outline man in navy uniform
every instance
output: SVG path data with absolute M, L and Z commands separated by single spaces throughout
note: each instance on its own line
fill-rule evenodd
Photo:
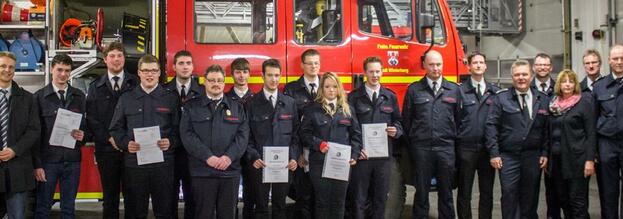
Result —
M 111 122 L 110 133 L 119 148 L 124 151 L 124 161 L 125 165 L 124 176 L 126 189 L 124 195 L 126 200 L 125 211 L 125 218 L 147 218 L 150 196 L 152 203 L 155 218 L 172 218 L 171 205 L 174 200 L 173 193 L 175 147 L 180 146 L 179 132 L 180 102 L 176 94 L 165 89 L 159 85 L 160 69 L 158 59 L 151 55 L 145 55 L 138 60 L 138 75 L 140 79 L 140 85 L 120 97 Z M 163 154 L 164 161 L 154 163 L 140 164 L 137 153 L 145 146 L 140 142 L 136 142 L 135 135 L 136 128 L 158 127 L 161 139 L 157 139 L 157 146 Z
M 235 218 L 241 167 L 240 160 L 245 152 L 248 144 L 249 134 L 248 120 L 242 104 L 228 97 L 224 97 L 223 88 L 224 90 L 225 72 L 219 65 L 212 65 L 206 71 L 204 84 L 207 95 L 195 98 L 185 103 L 180 128 L 183 144 L 188 154 L 190 172 L 192 179 L 192 190 L 196 205 L 195 218 Z
M 57 113 L 61 109 L 81 114 L 83 120 L 86 107 L 86 97 L 82 91 L 68 84 L 73 62 L 67 54 L 58 54 L 51 60 L 51 66 L 52 82 L 39 90 L 35 94 L 40 111 L 40 119 L 42 130 L 42 137 L 39 145 L 33 149 L 33 160 L 35 168 L 35 177 L 38 182 L 35 218 L 49 218 L 51 208 L 54 203 L 53 198 L 57 184 L 60 184 L 61 211 L 63 218 L 75 218 L 75 202 L 80 176 L 81 153 L 80 148 L 84 139 L 85 122 L 81 121 L 79 129 L 71 130 L 71 135 L 76 141 L 72 147 L 49 144 L 53 128 L 56 121 Z
M 482 219 L 488 219 L 492 218 L 493 196 L 493 186 L 495 175 L 495 171 L 489 163 L 489 155 L 485 145 L 484 132 L 486 119 L 495 94 L 500 89 L 497 86 L 484 80 L 484 74 L 487 68 L 486 60 L 486 56 L 479 52 L 474 52 L 468 56 L 468 67 L 470 74 L 470 79 L 461 84 L 462 102 L 460 113 L 460 123 L 458 131 L 457 151 L 458 175 L 457 213 L 459 218 L 464 219 L 472 219 L 471 207 L 472 191 L 475 173 L 478 172 L 479 198 L 478 212 L 478 217 Z
M 580 83 L 581 88 L 582 92 L 592 92 L 594 83 L 602 78 L 600 71 L 602 63 L 600 53 L 596 50 L 590 49 L 584 52 L 583 59 L 583 64 L 586 76 Z
M 107 73 L 101 76 L 90 84 L 87 93 L 87 111 L 86 115 L 87 123 L 87 130 L 92 134 L 95 147 L 95 156 L 99 172 L 103 195 L 103 218 L 119 218 L 119 209 L 120 191 L 123 187 L 122 184 L 124 165 L 123 154 L 114 142 L 108 131 L 115 107 L 121 95 L 134 89 L 138 84 L 138 78 L 134 75 L 124 71 L 125 59 L 125 50 L 123 44 L 117 42 L 113 42 L 103 50 L 104 58 L 107 68 Z
M 300 154 L 299 138 L 296 134 L 300 121 L 294 99 L 279 92 L 278 88 L 281 75 L 281 66 L 277 59 L 268 59 L 262 63 L 262 70 L 264 83 L 262 91 L 259 92 L 247 102 L 246 109 L 249 120 L 250 134 L 249 141 L 249 145 L 245 156 L 248 163 L 252 164 L 255 169 L 250 174 L 250 180 L 255 192 L 254 196 L 256 205 L 255 214 L 255 218 L 271 218 L 268 213 L 269 191 L 272 205 L 272 218 L 287 218 L 286 213 L 286 197 L 288 193 L 289 183 L 262 183 L 263 170 L 266 166 L 263 149 L 264 146 L 280 146 L 287 147 L 289 154 L 289 164 L 287 168 L 293 171 L 297 168 L 296 160 Z
M 181 50 L 174 54 L 173 69 L 176 74 L 175 78 L 164 85 L 164 88 L 177 94 L 181 102 L 182 108 L 187 99 L 198 98 L 198 96 L 205 95 L 205 91 L 193 74 L 194 66 L 192 55 L 189 51 Z M 184 218 L 189 219 L 193 218 L 194 205 L 191 190 L 191 179 L 188 167 L 188 161 L 187 154 L 183 147 L 181 146 L 176 148 L 175 153 L 175 173 L 173 194 L 172 211 L 172 216 L 177 219 L 178 215 L 178 199 L 180 184 L 180 180 L 182 185 L 184 204 Z
M 620 202 L 619 198 L 621 194 L 620 185 L 621 182 L 619 174 L 622 171 L 621 160 L 623 160 L 623 72 L 623 44 L 617 44 L 611 48 L 609 56 L 609 62 L 611 73 L 595 83 L 593 87 L 593 95 L 596 101 L 598 148 L 599 153 L 598 178 L 601 178 L 600 192 L 602 193 L 601 218 L 620 218 L 619 211 Z
M 554 93 L 555 80 L 551 78 L 551 72 L 553 71 L 553 67 L 551 58 L 548 54 L 540 53 L 535 56 L 533 69 L 535 73 L 535 76 L 533 80 L 531 85 L 532 89 L 534 89 L 546 94 L 549 97 L 553 97 Z
M 25 218 L 25 212 L 27 195 L 29 191 L 35 188 L 35 179 L 32 174 L 33 170 L 32 150 L 39 142 L 39 138 L 41 134 L 38 106 L 33 95 L 19 86 L 13 79 L 15 74 L 16 59 L 15 55 L 9 52 L 0 52 L 0 169 L 0 199 L 2 199 L 8 218 Z
M 417 191 L 414 198 L 413 213 L 413 218 L 428 218 L 429 208 L 429 194 L 432 177 L 436 176 L 439 201 L 438 210 L 440 218 L 455 218 L 452 189 L 452 183 L 455 172 L 455 142 L 460 103 L 460 87 L 456 84 L 442 78 L 443 64 L 441 53 L 431 49 L 425 56 L 424 66 L 426 70 L 426 76 L 419 81 L 409 85 L 403 104 L 403 125 L 408 136 L 410 153 L 415 166 L 415 186 Z
M 319 86 L 320 58 L 320 53 L 314 49 L 308 49 L 301 54 L 301 67 L 303 71 L 303 75 L 298 80 L 290 82 L 285 85 L 284 94 L 290 96 L 295 100 L 299 114 L 299 116 L 302 116 L 304 107 L 310 103 L 313 102 L 316 97 Z M 308 161 L 304 154 L 309 154 L 308 149 L 301 149 L 302 152 L 297 162 L 300 168 L 295 171 L 293 184 L 295 195 L 294 199 L 296 200 L 295 215 L 304 219 L 313 218 L 314 200 L 314 196 L 313 188 L 309 176 Z
M 547 119 L 548 115 L 549 98 L 543 93 L 529 86 L 532 76 L 529 62 L 522 60 L 517 60 L 512 64 L 511 69 L 513 88 L 498 91 L 495 97 L 486 122 L 485 131 L 486 145 L 489 152 L 491 166 L 499 171 L 502 193 L 502 218 L 538 218 L 537 209 L 541 172 L 547 165 L 548 125 Z
M 361 158 L 356 165 L 352 167 L 351 179 L 349 185 L 349 192 L 352 210 L 353 218 L 366 218 L 366 212 L 370 212 L 372 218 L 384 218 L 386 201 L 388 197 L 391 159 L 393 159 L 394 146 L 393 141 L 399 138 L 403 133 L 399 108 L 397 98 L 394 92 L 382 86 L 380 81 L 383 74 L 382 69 L 382 61 L 377 57 L 369 57 L 364 60 L 363 65 L 364 73 L 367 79 L 364 85 L 352 91 L 348 96 L 348 101 L 350 106 L 355 109 L 355 115 L 360 124 L 373 124 L 382 123 L 387 124 L 387 136 L 388 140 L 387 151 L 387 157 L 380 157 L 370 158 L 367 149 L 362 149 Z M 368 206 L 368 200 L 370 200 L 370 205 Z

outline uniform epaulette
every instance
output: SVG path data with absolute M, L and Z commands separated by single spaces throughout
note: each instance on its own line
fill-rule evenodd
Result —
M 496 94 L 497 94 L 508 91 L 510 89 L 507 88 L 503 88 L 505 89 L 501 89 L 496 92 Z

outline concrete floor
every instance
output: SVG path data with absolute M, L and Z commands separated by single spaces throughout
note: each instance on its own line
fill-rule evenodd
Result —
M 94 218 L 101 218 L 102 209 L 101 204 L 102 203 L 95 200 L 86 201 L 80 199 L 76 205 L 76 218 L 87 219 Z M 589 213 L 592 218 L 601 218 L 599 200 L 596 179 L 592 176 L 589 188 Z M 494 190 L 494 203 L 493 218 L 501 218 L 500 194 L 499 182 L 497 178 Z M 403 218 L 411 218 L 411 209 L 413 201 L 413 197 L 415 189 L 411 186 L 407 186 L 407 200 L 405 208 L 403 212 Z M 539 209 L 538 210 L 539 218 L 545 218 L 546 213 L 545 196 L 545 188 L 542 183 L 540 191 Z M 431 218 L 437 218 L 437 193 L 430 193 L 430 198 L 431 210 L 429 214 Z M 473 190 L 475 190 L 472 203 L 472 212 L 475 218 L 477 218 L 477 206 L 478 198 L 477 185 L 475 185 Z M 51 218 L 60 218 L 60 212 L 59 205 L 57 202 L 53 207 Z M 183 217 L 183 203 L 180 203 L 180 209 L 179 214 Z M 150 218 L 154 217 L 150 211 Z M 454 193 L 456 202 L 456 190 Z M 242 208 L 241 202 L 238 207 Z

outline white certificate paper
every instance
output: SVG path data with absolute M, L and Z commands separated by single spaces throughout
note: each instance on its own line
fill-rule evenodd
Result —
M 363 146 L 367 153 L 369 158 L 382 157 L 389 157 L 388 148 L 388 137 L 386 129 L 387 129 L 387 123 L 375 123 L 373 124 L 362 124 Z
M 140 145 L 140 150 L 136 153 L 138 165 L 150 164 L 153 163 L 164 162 L 163 151 L 157 146 L 157 141 L 161 139 L 159 126 L 154 126 L 150 127 L 138 128 L 133 129 L 135 142 Z
M 349 162 L 351 158 L 351 146 L 330 142 L 329 143 L 329 148 L 325 156 L 324 164 L 322 172 L 322 177 L 327 178 L 345 181 L 348 181 L 349 177 L 350 170 L 350 166 Z
M 49 144 L 53 146 L 59 146 L 74 149 L 75 147 L 76 141 L 71 135 L 71 131 L 75 129 L 79 129 L 83 115 L 82 114 L 59 108 L 57 112 L 56 118 L 53 127 L 50 139 L 49 140 Z
M 263 149 L 263 160 L 267 166 L 263 170 L 263 174 L 262 183 L 288 183 L 288 168 L 287 170 L 289 151 L 289 146 L 264 146 Z

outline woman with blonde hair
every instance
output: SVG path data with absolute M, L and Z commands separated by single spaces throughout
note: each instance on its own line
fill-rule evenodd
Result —
M 555 95 L 550 103 L 550 143 L 549 164 L 546 178 L 553 186 L 549 188 L 556 190 L 551 193 L 554 197 L 547 197 L 551 199 L 556 199 L 563 211 L 565 218 L 588 218 L 588 185 L 590 177 L 594 172 L 594 163 L 596 147 L 596 137 L 595 116 L 593 100 L 589 93 L 582 93 L 577 75 L 572 70 L 566 69 L 559 73 L 554 90 Z M 559 209 L 550 209 L 556 211 Z
M 310 148 L 309 162 L 310 168 L 310 176 L 315 194 L 315 218 L 320 218 L 324 219 L 331 218 L 344 218 L 345 199 L 348 185 L 348 181 L 339 180 L 322 177 L 326 154 L 331 144 L 328 142 L 351 146 L 350 165 L 355 165 L 361 150 L 361 133 L 359 124 L 356 118 L 351 114 L 354 112 L 348 103 L 346 94 L 340 81 L 337 75 L 328 71 L 321 77 L 319 89 L 314 102 L 304 109 L 303 119 L 300 130 L 303 145 Z

